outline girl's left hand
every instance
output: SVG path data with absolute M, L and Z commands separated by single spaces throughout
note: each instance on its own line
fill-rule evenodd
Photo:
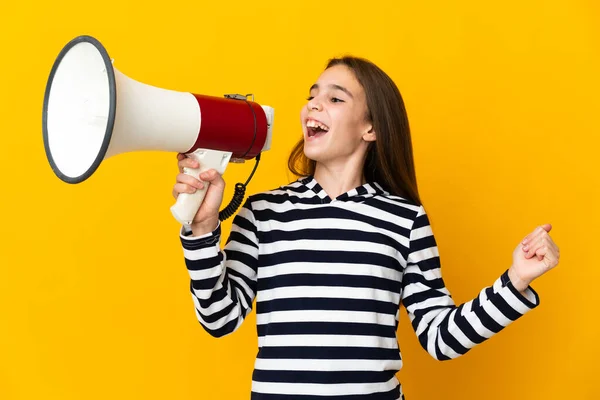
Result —
M 559 263 L 560 251 L 548 233 L 553 228 L 549 223 L 536 228 L 533 232 L 526 236 L 513 252 L 513 263 L 508 272 L 509 277 L 516 289 L 522 292 L 529 286 L 532 281 L 552 269 Z

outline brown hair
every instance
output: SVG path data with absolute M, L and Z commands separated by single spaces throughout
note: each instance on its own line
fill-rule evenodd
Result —
M 377 182 L 389 193 L 406 198 L 421 206 L 421 202 L 418 191 L 413 156 L 410 130 L 407 115 L 402 97 L 396 85 L 386 73 L 370 61 L 360 58 L 348 56 L 329 60 L 326 69 L 338 65 L 343 65 L 352 70 L 356 78 L 365 91 L 367 107 L 367 119 L 371 123 L 376 134 L 376 141 L 369 146 L 363 170 L 364 175 L 367 182 Z M 292 173 L 298 176 L 314 175 L 316 162 L 307 158 L 304 153 L 303 146 L 303 138 L 294 147 L 288 159 L 288 167 Z

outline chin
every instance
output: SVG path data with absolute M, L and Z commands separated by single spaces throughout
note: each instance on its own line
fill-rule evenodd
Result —
M 320 153 L 316 151 L 312 151 L 305 149 L 304 152 L 305 157 L 309 159 L 310 160 L 317 162 L 321 161 L 322 157 Z
M 304 155 L 309 159 L 317 162 L 321 161 L 326 158 L 326 155 L 322 148 L 315 146 L 308 145 L 305 141 L 303 152 L 304 150 Z

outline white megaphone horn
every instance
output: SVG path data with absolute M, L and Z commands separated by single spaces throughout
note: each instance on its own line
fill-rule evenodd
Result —
M 184 172 L 197 178 L 204 170 L 215 169 L 223 174 L 229 162 L 240 162 L 255 158 L 258 165 L 261 152 L 270 149 L 275 109 L 248 100 L 248 95 L 228 95 L 216 97 L 163 89 L 138 82 L 126 76 L 114 68 L 107 52 L 101 43 L 93 37 L 83 35 L 74 38 L 61 50 L 51 70 L 45 92 L 43 111 L 43 137 L 46 154 L 52 170 L 65 183 L 80 183 L 90 177 L 104 160 L 114 155 L 133 151 L 158 150 L 183 153 L 198 160 L 200 167 L 196 169 L 185 169 Z M 181 193 L 171 209 L 173 215 L 181 224 L 190 224 L 204 198 L 208 184 L 193 194 Z M 246 184 L 237 183 L 233 202 L 219 214 L 221 220 L 228 218 L 241 205 L 246 185 L 256 170 L 256 164 Z

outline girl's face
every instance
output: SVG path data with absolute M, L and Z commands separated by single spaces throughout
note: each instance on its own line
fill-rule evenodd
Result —
M 366 99 L 364 91 L 351 70 L 343 65 L 337 65 L 325 70 L 321 75 L 316 83 L 311 87 L 308 102 L 301 112 L 301 120 L 304 137 L 304 154 L 310 159 L 322 163 L 345 162 L 351 159 L 362 160 L 362 156 L 367 152 L 369 142 L 374 141 L 375 137 L 371 123 L 366 119 L 367 113 Z

